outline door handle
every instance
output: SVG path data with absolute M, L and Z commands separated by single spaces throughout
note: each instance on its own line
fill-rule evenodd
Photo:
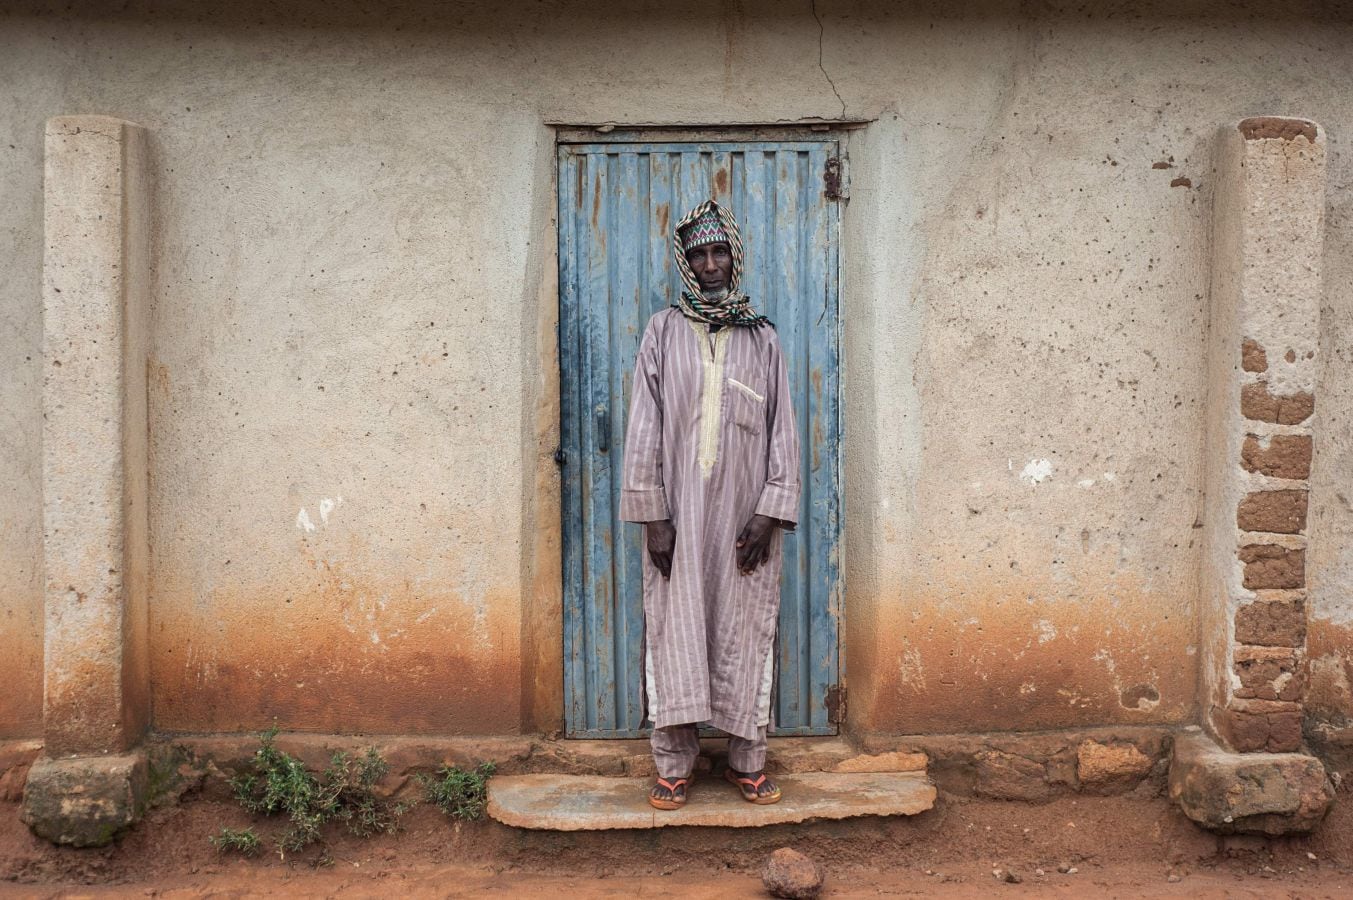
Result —
M 603 454 L 609 451 L 610 424 L 608 407 L 599 406 L 595 412 L 596 434 L 596 440 L 598 448 Z

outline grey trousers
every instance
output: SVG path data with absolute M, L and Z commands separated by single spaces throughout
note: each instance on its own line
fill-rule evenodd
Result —
M 690 776 L 699 755 L 699 743 L 698 726 L 694 723 L 653 729 L 651 740 L 651 749 L 659 776 L 668 779 Z M 762 725 L 755 740 L 749 740 L 729 735 L 729 766 L 740 772 L 757 772 L 764 768 L 767 749 L 767 729 Z

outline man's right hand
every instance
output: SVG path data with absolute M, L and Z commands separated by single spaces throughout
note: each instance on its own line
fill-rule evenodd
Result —
M 646 523 L 646 539 L 648 552 L 653 563 L 665 578 L 670 578 L 673 553 L 676 537 L 675 528 L 670 520 L 660 520 Z

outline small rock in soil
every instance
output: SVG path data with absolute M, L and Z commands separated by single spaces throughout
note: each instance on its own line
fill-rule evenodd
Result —
M 994 869 L 993 876 L 999 881 L 1006 883 L 1022 883 L 1023 878 L 1012 870 Z
M 1175 874 L 1170 874 L 1167 878 L 1167 883 L 1178 883 L 1182 881 L 1182 879 L 1179 875 Z
M 820 894 L 823 884 L 823 874 L 815 862 L 807 856 L 789 848 L 781 848 L 772 853 L 763 870 L 762 877 L 765 888 L 774 896 L 791 900 L 813 900 Z
M 1057 870 L 1059 873 L 1066 874 L 1070 872 L 1071 866 L 1067 863 L 1062 863 L 1057 866 Z

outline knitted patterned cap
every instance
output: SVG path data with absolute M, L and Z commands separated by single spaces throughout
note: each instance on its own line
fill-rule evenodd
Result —
M 696 220 L 682 230 L 682 240 L 683 250 L 688 251 L 692 248 L 714 243 L 729 243 L 729 236 L 715 210 L 711 209 L 701 214 Z

